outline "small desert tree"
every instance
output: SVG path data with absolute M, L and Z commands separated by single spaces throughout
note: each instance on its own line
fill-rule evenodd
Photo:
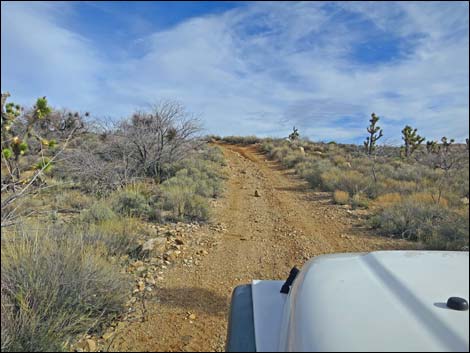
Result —
M 293 130 L 293 132 L 288 136 L 290 137 L 288 137 L 290 141 L 297 141 L 299 139 L 300 135 L 297 128 L 294 125 Z
M 436 183 L 437 195 L 432 197 L 438 205 L 440 203 L 444 190 L 449 184 L 453 171 L 459 169 L 465 164 L 462 153 L 458 153 L 458 151 L 453 149 L 454 139 L 449 139 L 446 137 L 442 137 L 440 145 L 434 141 L 425 147 L 432 146 L 428 150 L 428 155 L 423 157 L 423 162 L 430 167 L 436 169 L 443 171 Z
M 195 136 L 200 130 L 198 121 L 188 114 L 182 105 L 176 102 L 170 101 L 165 101 L 154 107 L 151 112 L 139 112 L 133 115 L 131 119 L 124 122 L 119 126 L 117 133 L 121 138 L 122 148 L 128 151 L 128 156 L 132 158 L 131 162 L 135 167 L 136 173 L 142 176 L 150 177 L 154 178 L 158 182 L 162 181 L 164 174 L 164 168 L 172 163 L 179 161 L 194 149 Z
M 36 142 L 38 143 L 42 152 L 42 147 L 55 148 L 56 141 L 53 140 L 49 141 L 41 137 L 33 128 L 34 122 L 43 118 L 52 112 L 51 108 L 48 106 L 46 97 L 38 98 L 35 106 L 32 111 L 25 113 L 22 107 L 12 102 L 6 103 L 7 98 L 11 95 L 5 92 L 2 96 L 1 116 L 2 154 L 2 165 L 8 170 L 8 176 L 2 174 L 2 191 L 4 186 L 4 182 L 18 182 L 21 177 L 21 172 L 20 159 L 30 148 L 29 144 Z M 45 158 L 43 153 L 41 154 L 43 162 Z M 32 166 L 26 166 L 27 169 Z
M 15 205 L 18 199 L 22 198 L 36 191 L 42 186 L 37 184 L 42 174 L 50 169 L 55 158 L 60 154 L 75 130 L 72 130 L 60 150 L 56 149 L 57 141 L 53 139 L 49 140 L 43 137 L 37 127 L 38 123 L 52 113 L 52 109 L 48 105 L 46 97 L 38 98 L 33 109 L 25 111 L 20 105 L 11 102 L 5 103 L 11 94 L 7 92 L 1 94 L 1 191 L 2 195 L 1 206 L 1 227 L 14 224 L 14 220 L 26 211 Z
M 439 147 L 437 141 L 427 141 L 426 144 L 426 149 L 428 154 L 435 153 L 438 151 Z
M 410 157 L 414 152 L 421 144 L 425 139 L 425 138 L 420 136 L 417 132 L 416 128 L 414 129 L 411 127 L 407 125 L 402 131 L 403 136 L 401 137 L 404 141 L 404 146 L 402 146 L 402 150 L 403 154 L 406 158 Z
M 368 155 L 372 154 L 375 148 L 377 140 L 379 140 L 383 135 L 383 130 L 379 127 L 381 126 L 376 126 L 377 122 L 379 121 L 379 117 L 374 113 L 371 114 L 371 119 L 369 120 L 370 124 L 367 128 L 367 132 L 368 132 L 370 136 L 368 136 L 364 142 L 365 149 Z

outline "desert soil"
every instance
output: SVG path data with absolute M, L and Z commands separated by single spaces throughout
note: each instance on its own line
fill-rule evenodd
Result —
M 276 162 L 270 161 L 254 146 L 243 147 L 230 145 L 221 145 L 227 162 L 227 173 L 226 190 L 223 197 L 214 203 L 212 223 L 197 229 L 199 236 L 212 241 L 212 245 L 200 259 L 196 266 L 188 266 L 180 262 L 169 268 L 164 281 L 159 282 L 150 300 L 146 302 L 146 321 L 123 323 L 108 349 L 112 351 L 223 351 L 226 337 L 228 312 L 232 290 L 238 285 L 249 283 L 254 279 L 285 279 L 293 265 L 301 267 L 306 260 L 321 254 L 343 252 L 360 252 L 384 249 L 403 249 L 411 247 L 410 243 L 376 236 L 362 226 L 361 211 L 352 211 L 343 206 L 333 204 L 330 193 L 313 192 L 305 182 L 297 178 L 292 171 L 280 167 Z

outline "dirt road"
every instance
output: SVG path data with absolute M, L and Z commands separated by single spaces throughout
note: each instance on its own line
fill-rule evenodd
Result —
M 205 235 L 216 240 L 218 245 L 211 249 L 198 266 L 190 267 L 177 265 L 168 272 L 166 279 L 156 291 L 154 300 L 148 303 L 148 317 L 147 321 L 125 324 L 110 350 L 154 351 L 224 351 L 228 311 L 231 293 L 235 286 L 249 282 L 254 279 L 285 279 L 293 265 L 302 266 L 305 261 L 315 255 L 337 252 L 351 252 L 410 247 L 406 242 L 375 237 L 354 223 L 359 223 L 355 216 L 343 207 L 332 204 L 330 194 L 313 192 L 289 170 L 285 170 L 272 161 L 268 161 L 254 146 L 244 147 L 223 145 L 229 177 L 227 181 L 225 195 L 214 208 L 214 225 L 201 228 Z M 254 196 L 257 189 L 259 197 Z

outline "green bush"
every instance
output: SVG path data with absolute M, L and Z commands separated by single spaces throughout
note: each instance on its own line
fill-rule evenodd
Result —
M 192 220 L 205 221 L 209 219 L 210 213 L 209 205 L 207 199 L 201 196 L 197 195 L 193 195 L 189 199 L 187 207 L 186 216 L 187 217 Z
M 261 141 L 261 139 L 255 136 L 227 136 L 222 138 L 222 141 L 233 144 L 237 144 L 246 145 L 253 144 L 257 143 Z
M 146 216 L 150 210 L 150 207 L 147 200 L 144 195 L 138 192 L 127 190 L 119 190 L 114 193 L 111 197 L 113 200 L 113 210 L 117 213 L 122 215 L 131 216 Z
M 116 218 L 116 215 L 110 207 L 103 201 L 96 201 L 90 208 L 85 210 L 81 212 L 80 217 L 81 221 L 85 223 L 97 223 L 112 220 Z
M 282 144 L 281 146 L 277 146 L 272 149 L 271 150 L 268 154 L 268 157 L 275 160 L 280 161 L 282 161 L 292 150 L 290 146 L 286 144 Z
M 54 191 L 49 193 L 54 197 L 53 206 L 59 209 L 67 209 L 82 210 L 90 207 L 93 202 L 93 198 L 77 190 L 68 190 L 64 188 L 57 187 Z
M 468 208 L 464 214 L 452 213 L 450 215 L 445 221 L 438 224 L 437 228 L 433 233 L 433 237 L 427 241 L 428 246 L 430 249 L 443 250 L 460 250 L 469 251 L 469 215 Z
M 269 153 L 274 147 L 274 146 L 273 142 L 269 141 L 264 141 L 261 145 L 260 147 L 261 151 L 265 153 Z
M 325 189 L 329 191 L 333 191 L 337 189 L 347 192 L 351 195 L 367 192 L 371 184 L 371 180 L 364 175 L 357 171 L 353 170 L 349 170 L 345 171 L 335 167 L 321 174 L 321 184 Z
M 150 197 L 148 203 L 150 208 L 146 213 L 149 220 L 161 222 L 167 220 L 193 220 L 204 221 L 208 219 L 209 215 L 209 207 L 207 198 L 214 198 L 220 196 L 223 190 L 223 180 L 227 177 L 221 166 L 225 165 L 225 160 L 219 147 L 204 146 L 203 148 L 193 153 L 187 158 L 167 166 L 165 171 L 166 179 L 159 187 L 157 191 Z
M 203 195 L 198 195 L 197 191 L 201 192 L 201 181 L 196 182 L 184 173 L 180 173 L 180 174 L 164 182 L 161 186 L 163 203 L 163 209 L 171 212 L 171 218 L 175 220 L 180 220 L 187 219 L 204 221 L 208 219 L 209 213 L 209 206 Z
M 298 164 L 304 161 L 305 161 L 305 155 L 301 153 L 298 151 L 289 151 L 281 160 L 281 164 L 286 167 L 288 168 L 292 168 L 296 166 Z
M 374 228 L 378 228 L 382 234 L 423 242 L 425 244 L 432 244 L 434 248 L 442 248 L 442 244 L 447 249 L 462 249 L 468 246 L 469 230 L 468 216 L 461 215 L 443 206 L 426 202 L 419 202 L 411 199 L 407 199 L 401 202 L 395 203 L 392 206 L 383 208 L 379 213 L 371 218 L 371 224 Z
M 195 158 L 196 159 L 187 159 L 173 166 L 172 174 L 173 178 L 167 179 L 166 184 L 183 184 L 187 182 L 195 184 L 195 192 L 200 195 L 206 197 L 218 197 L 222 193 L 223 187 L 223 180 L 225 177 L 221 170 L 221 165 L 217 162 Z
M 140 224 L 137 219 L 125 217 L 122 217 L 118 219 L 107 220 L 96 224 L 93 224 L 89 227 L 84 227 L 80 232 L 83 236 L 84 243 L 99 247 L 103 247 L 106 251 L 108 255 L 116 256 L 125 255 L 133 255 L 139 244 L 139 232 Z
M 227 165 L 222 151 L 219 147 L 215 146 L 205 146 L 205 147 L 199 155 L 199 159 L 205 161 L 211 161 L 223 166 Z
M 369 206 L 370 201 L 365 194 L 364 194 L 360 192 L 355 194 L 354 194 L 352 198 L 351 199 L 351 206 L 354 208 L 352 209 L 361 208 L 368 208 Z
M 309 162 L 303 163 L 299 163 L 296 167 L 296 171 L 302 178 L 306 179 L 312 188 L 324 188 L 324 184 L 323 182 L 322 175 L 328 171 L 340 171 L 334 167 L 330 161 L 326 159 L 320 159 Z M 332 191 L 335 189 L 327 189 Z
M 59 231 L 34 233 L 29 230 L 22 231 L 18 230 L 13 237 L 2 238 L 1 253 L 1 277 L 2 351 L 66 351 L 65 342 L 91 329 L 96 329 L 111 316 L 117 315 L 123 308 L 130 283 L 127 278 L 120 274 L 119 269 L 106 260 L 105 252 L 98 247 L 87 245 L 82 238 Z

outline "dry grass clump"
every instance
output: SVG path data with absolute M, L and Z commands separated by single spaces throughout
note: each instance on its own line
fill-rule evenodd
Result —
M 349 203 L 349 193 L 339 190 L 335 190 L 333 194 L 333 197 L 334 201 L 336 204 L 345 205 Z
M 2 238 L 1 259 L 2 351 L 63 351 L 67 341 L 86 331 L 98 329 L 101 323 L 122 310 L 130 283 L 120 272 L 118 268 L 107 260 L 107 249 L 94 242 L 90 242 L 81 237 L 60 229 L 43 229 L 39 231 L 27 229 L 18 229 L 10 236 Z
M 428 192 L 416 192 L 418 193 L 413 193 L 408 196 L 407 195 L 407 199 L 414 202 L 425 204 L 437 204 L 441 206 L 442 207 L 447 208 L 449 203 L 447 199 L 443 197 L 440 197 L 436 194 L 435 194 Z
M 402 201 L 403 197 L 398 193 L 394 192 L 395 193 L 387 193 L 379 196 L 373 201 L 373 205 L 377 207 L 383 208 L 391 206 Z

